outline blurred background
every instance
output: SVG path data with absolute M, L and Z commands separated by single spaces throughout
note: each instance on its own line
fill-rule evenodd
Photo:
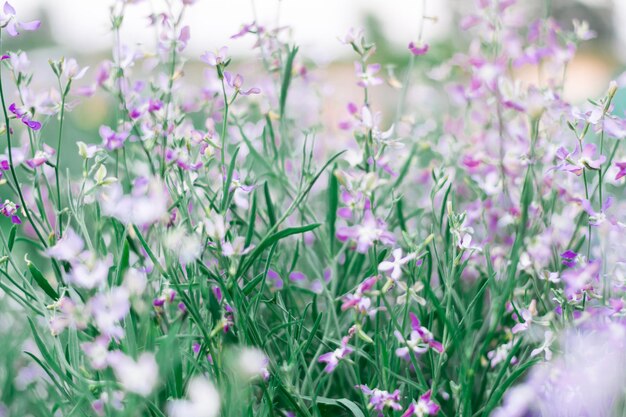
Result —
M 460 17 L 474 9 L 474 0 L 320 0 L 313 1 L 291 0 L 197 0 L 184 20 L 192 29 L 192 37 L 185 52 L 188 57 L 197 57 L 205 51 L 227 44 L 234 56 L 249 54 L 252 41 L 233 41 L 229 37 L 238 31 L 241 24 L 256 21 L 269 26 L 288 26 L 293 28 L 291 35 L 296 44 L 300 45 L 308 57 L 320 65 L 343 60 L 351 66 L 351 50 L 337 41 L 350 27 L 364 27 L 370 39 L 378 43 L 378 60 L 399 63 L 406 55 L 406 45 L 417 37 L 422 21 L 422 14 L 432 18 L 424 22 L 423 35 L 427 43 L 463 49 L 463 38 L 458 36 L 457 25 Z M 585 20 L 598 35 L 596 39 L 585 44 L 569 75 L 571 83 L 577 86 L 571 94 L 577 96 L 591 96 L 605 88 L 607 81 L 626 58 L 626 1 L 622 0 L 517 0 L 526 6 L 536 9 L 537 16 L 551 14 L 563 27 L 572 28 L 572 19 Z M 114 0 L 13 0 L 23 20 L 40 19 L 44 23 L 40 32 L 20 40 L 20 47 L 32 53 L 41 49 L 41 55 L 49 56 L 57 54 L 74 55 L 88 61 L 106 56 L 113 42 L 108 12 Z M 147 16 L 155 11 L 164 0 L 130 0 L 138 4 L 128 7 L 122 33 L 122 41 L 126 43 L 142 44 L 149 48 L 154 44 L 154 33 L 147 28 Z M 578 79 L 579 74 L 592 71 L 595 76 Z
M 346 115 L 345 106 L 348 101 L 359 100 L 361 93 L 354 80 L 353 50 L 337 41 L 351 27 L 364 28 L 367 39 L 377 43 L 377 52 L 370 62 L 380 62 L 385 66 L 381 74 L 386 78 L 395 73 L 401 83 L 410 54 L 406 46 L 422 31 L 424 40 L 430 45 L 430 52 L 419 59 L 412 75 L 417 81 L 410 94 L 426 97 L 439 86 L 423 74 L 458 52 L 467 51 L 468 35 L 458 30 L 458 21 L 476 7 L 473 0 L 229 0 L 197 0 L 184 18 L 184 24 L 191 26 L 191 39 L 183 54 L 189 60 L 185 67 L 185 78 L 202 82 L 204 65 L 197 60 L 203 52 L 227 45 L 237 67 L 245 62 L 247 67 L 239 69 L 246 78 L 246 85 L 252 86 L 256 80 L 254 66 L 248 65 L 256 59 L 253 37 L 230 39 L 244 23 L 258 22 L 269 27 L 288 26 L 290 39 L 301 47 L 299 57 L 305 57 L 317 90 L 303 89 L 306 96 L 291 105 L 307 107 L 313 102 L 308 95 L 315 95 L 320 101 L 316 103 L 320 112 L 310 111 L 314 118 L 321 121 L 330 136 L 340 135 L 336 127 Z M 113 42 L 110 20 L 110 8 L 115 0 L 12 0 L 21 20 L 41 19 L 43 25 L 39 31 L 8 41 L 7 50 L 27 50 L 35 75 L 33 84 L 41 89 L 53 87 L 56 82 L 47 62 L 50 58 L 75 57 L 81 65 L 92 67 L 82 82 L 85 86 L 94 79 L 97 67 L 102 60 L 110 59 Z M 567 71 L 564 92 L 565 98 L 575 103 L 601 95 L 606 89 L 609 82 L 622 72 L 626 54 L 626 0 L 518 0 L 534 18 L 551 15 L 566 29 L 572 29 L 572 19 L 585 20 L 598 37 L 583 44 Z M 99 125 L 113 122 L 114 108 L 108 97 L 97 94 L 75 108 L 68 117 L 65 146 L 72 147 L 76 140 L 94 143 L 100 142 L 97 130 Z M 147 51 L 154 51 L 155 33 L 148 25 L 148 16 L 161 8 L 166 0 L 127 0 L 134 5 L 127 8 L 121 34 L 122 43 Z M 373 90 L 373 101 L 378 109 L 393 113 L 401 90 L 385 86 Z M 74 164 L 73 152 L 63 152 L 68 167 Z M 523 79 L 533 79 L 535 73 L 531 69 L 518 75 Z M 423 110 L 424 119 L 428 119 L 428 109 Z

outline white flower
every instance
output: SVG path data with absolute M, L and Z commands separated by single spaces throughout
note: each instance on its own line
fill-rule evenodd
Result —
M 267 371 L 268 360 L 267 356 L 260 350 L 256 348 L 245 348 L 241 350 L 238 359 L 238 369 L 245 377 L 250 378 L 261 376 L 265 378 L 269 376 L 268 369 Z
M 58 260 L 71 261 L 75 259 L 82 251 L 84 247 L 84 243 L 80 236 L 75 233 L 73 229 L 68 228 L 61 239 L 59 239 L 55 245 L 46 250 L 47 255 Z
M 403 258 L 401 248 L 397 248 L 392 252 L 393 260 L 391 261 L 384 261 L 379 264 L 378 269 L 380 271 L 390 273 L 390 277 L 396 282 L 401 276 L 402 272 L 402 268 L 406 263 L 415 258 L 415 254 L 409 254 Z
M 544 342 L 541 346 L 533 350 L 530 355 L 531 357 L 535 357 L 543 352 L 546 361 L 550 361 L 552 357 L 552 352 L 550 348 L 555 338 L 553 331 L 547 330 L 544 337 L 545 337 Z
M 109 362 L 119 382 L 125 390 L 146 397 L 154 390 L 158 383 L 158 366 L 154 354 L 145 352 L 136 361 L 119 351 L 109 354 Z
M 211 382 L 204 378 L 196 377 L 190 381 L 187 391 L 187 395 L 188 399 L 173 400 L 168 405 L 168 415 L 171 417 L 215 417 L 219 415 L 220 403 L 220 399 L 218 391 Z

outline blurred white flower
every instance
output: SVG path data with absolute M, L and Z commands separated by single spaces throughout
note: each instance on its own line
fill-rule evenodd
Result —
M 172 400 L 168 405 L 168 413 L 170 417 L 215 417 L 219 415 L 220 403 L 219 393 L 212 383 L 206 379 L 201 377 L 196 377 L 190 381 L 187 391 L 187 399 Z
M 158 383 L 158 366 L 154 354 L 145 352 L 140 355 L 137 361 L 119 351 L 114 351 L 109 356 L 109 363 L 122 387 L 127 391 L 146 397 L 154 390 Z

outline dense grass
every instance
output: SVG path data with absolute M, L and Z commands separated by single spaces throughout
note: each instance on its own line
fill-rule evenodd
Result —
M 7 415 L 212 417 L 216 416 L 519 416 L 622 415 L 621 389 L 624 379 L 622 309 L 624 224 L 620 222 L 624 167 L 620 143 L 626 124 L 612 112 L 618 84 L 610 84 L 606 95 L 578 109 L 561 98 L 563 75 L 578 42 L 593 36 L 583 25 L 569 33 L 548 17 L 523 26 L 528 11 L 504 2 L 479 2 L 476 13 L 461 21 L 470 49 L 429 70 L 430 82 L 418 73 L 416 63 L 432 52 L 419 36 L 405 51 L 410 60 L 400 81 L 375 64 L 375 46 L 354 29 L 340 40 L 355 54 L 355 81 L 361 91 L 349 104 L 339 130 L 300 111 L 307 92 L 318 88 L 304 50 L 290 43 L 286 32 L 252 23 L 235 36 L 256 39 L 257 66 L 238 66 L 246 79 L 236 73 L 226 48 L 199 56 L 209 75 L 202 85 L 185 84 L 185 47 L 190 34 L 183 13 L 193 13 L 193 1 L 170 1 L 151 25 L 160 40 L 154 53 L 136 52 L 119 39 L 127 4 L 119 1 L 112 9 L 113 58 L 85 75 L 74 59 L 51 60 L 57 93 L 35 101 L 37 75 L 14 52 L 6 56 L 0 75 L 0 95 L 5 121 L 6 157 L 2 159 L 5 226 L 1 231 L 2 340 L 0 398 Z M 63 123 L 77 96 L 85 107 L 94 93 L 115 99 L 115 123 L 100 127 L 101 145 L 84 144 L 67 135 Z M 402 90 L 395 111 L 378 107 L 371 90 Z M 542 72 L 540 85 L 516 84 L 513 71 L 523 67 Z M 15 25 L 18 17 L 8 8 L 2 38 L 38 25 Z M 83 176 L 70 175 L 60 151 L 81 159 Z M 422 82 L 431 84 L 434 97 L 416 97 Z M 618 210 L 610 211 L 606 196 L 615 195 Z

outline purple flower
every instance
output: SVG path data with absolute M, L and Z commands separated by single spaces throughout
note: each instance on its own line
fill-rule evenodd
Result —
M 306 276 L 303 272 L 299 271 L 292 271 L 289 275 L 289 279 L 292 281 L 296 282 L 298 281 L 302 281 L 306 280 L 307 277 Z
M 582 199 L 581 202 L 582 207 L 589 217 L 589 224 L 593 226 L 599 226 L 606 221 L 609 221 L 612 225 L 617 225 L 618 223 L 617 219 L 613 217 L 607 217 L 606 212 L 611 206 L 613 201 L 612 197 L 608 196 L 605 200 L 601 207 L 601 212 L 596 212 L 593 208 L 591 202 L 585 199 Z
M 380 64 L 372 64 L 366 65 L 364 69 L 362 64 L 358 62 L 355 62 L 355 69 L 357 77 L 359 80 L 357 84 L 359 86 L 365 88 L 372 86 L 376 86 L 382 84 L 384 80 L 374 75 L 380 70 L 381 66 Z
M 594 260 L 578 268 L 565 270 L 562 275 L 562 279 L 565 283 L 565 293 L 568 298 L 573 299 L 578 299 L 583 291 L 593 290 L 593 282 L 598 280 L 599 275 L 601 268 L 601 264 L 599 260 Z
M 99 134 L 103 140 L 103 146 L 110 151 L 123 147 L 125 140 L 129 137 L 129 132 L 124 131 L 120 132 L 116 132 L 106 125 L 102 125 L 99 130 Z
M 368 249 L 376 242 L 380 242 L 389 245 L 395 242 L 394 235 L 387 230 L 385 222 L 374 217 L 370 210 L 366 210 L 361 224 L 352 226 L 346 226 L 338 228 L 336 235 L 339 240 L 343 242 L 350 240 L 356 242 L 356 251 L 360 253 L 367 253 Z
M 419 398 L 418 402 L 413 402 L 404 413 L 401 417 L 408 417 L 412 416 L 423 417 L 427 415 L 436 415 L 440 408 L 436 403 L 431 400 L 431 390 L 429 390 Z
M 230 72 L 226 71 L 224 73 L 224 77 L 228 85 L 240 94 L 246 96 L 254 94 L 260 94 L 261 90 L 258 88 L 254 87 L 247 90 L 242 90 L 241 88 L 243 84 L 243 77 L 239 73 L 233 76 Z
M 376 309 L 370 309 L 371 305 L 371 298 L 367 295 L 373 288 L 379 276 L 373 276 L 364 280 L 357 288 L 354 294 L 349 294 L 344 297 L 342 307 L 341 305 L 342 312 L 352 308 L 363 314 L 370 314 L 375 313 Z
M 227 61 L 228 47 L 222 46 L 216 53 L 212 52 L 206 52 L 202 55 L 200 59 L 204 62 L 211 66 L 216 66 L 224 64 Z
M 40 130 L 42 126 L 40 122 L 35 121 L 31 119 L 30 113 L 22 109 L 17 107 L 15 103 L 12 103 L 9 107 L 9 111 L 15 115 L 19 119 L 28 127 L 33 130 Z
M 406 360 L 410 360 L 409 354 L 411 351 L 418 355 L 427 352 L 430 347 L 441 354 L 444 350 L 443 345 L 439 342 L 435 340 L 432 334 L 429 330 L 422 326 L 419 320 L 415 314 L 411 312 L 409 315 L 410 317 L 412 330 L 407 341 L 397 330 L 394 333 L 399 342 L 404 345 L 403 347 L 396 349 L 396 355 Z
M 619 170 L 616 175 L 614 180 L 618 180 L 625 176 L 626 176 L 626 161 L 624 162 L 616 162 L 615 164 Z
M 567 250 L 560 255 L 562 259 L 562 264 L 571 268 L 575 266 L 577 262 L 578 257 L 578 253 L 574 252 L 570 250 Z
M 248 24 L 243 24 L 238 32 L 231 36 L 231 39 L 236 39 L 244 36 L 249 33 L 255 33 L 255 29 L 258 34 L 260 34 L 264 31 L 263 27 L 259 26 L 253 21 L 252 23 Z
M 561 147 L 557 150 L 556 156 L 559 161 L 561 161 L 554 169 L 573 173 L 578 176 L 582 175 L 584 169 L 599 170 L 601 165 L 606 161 L 606 157 L 602 154 L 595 160 L 596 144 L 584 144 L 581 152 L 578 146 L 572 153 L 568 152 L 565 148 Z
M 20 30 L 31 31 L 35 31 L 40 27 L 41 23 L 40 21 L 36 20 L 28 22 L 20 22 L 15 18 L 16 13 L 15 9 L 8 3 L 10 2 L 5 2 L 2 12 L 0 12 L 0 27 L 5 27 L 8 34 L 13 37 L 18 36 Z
M 417 44 L 413 42 L 409 42 L 408 48 L 411 52 L 413 55 L 418 56 L 424 55 L 428 52 L 429 48 L 429 45 L 424 43 L 418 42 Z
M 280 276 L 277 272 L 271 269 L 268 269 L 267 275 L 267 279 L 272 283 L 273 283 L 274 288 L 278 290 L 282 289 L 284 284 L 283 281 Z
M 353 352 L 353 349 L 347 346 L 350 339 L 349 335 L 342 338 L 340 347 L 333 351 L 323 354 L 319 357 L 318 362 L 327 364 L 323 370 L 328 373 L 332 373 L 339 363 L 339 361 L 343 359 L 348 355 Z
M 394 410 L 401 410 L 402 408 L 399 402 L 400 400 L 400 390 L 396 389 L 393 393 L 376 388 L 372 389 L 365 385 L 358 385 L 357 387 L 367 396 L 369 397 L 369 405 L 375 410 L 380 412 L 378 416 L 383 416 L 382 412 L 384 408 L 390 408 Z
M 54 149 L 43 143 L 43 149 L 36 152 L 33 158 L 25 161 L 28 166 L 33 169 L 42 165 L 48 161 L 56 152 Z
M 526 381 L 506 393 L 502 406 L 494 411 L 492 417 L 519 417 L 542 416 L 549 417 L 586 416 L 611 416 L 622 411 L 620 407 L 626 375 L 626 362 L 623 354 L 626 343 L 624 327 L 623 323 L 608 323 L 601 321 L 596 323 L 592 322 L 570 330 L 561 338 L 560 345 L 564 347 L 562 354 L 551 361 L 533 367 Z
M 17 212 L 20 206 L 16 204 L 9 200 L 5 200 L 5 201 L 0 207 L 0 213 L 6 217 L 10 218 L 13 224 L 22 224 L 21 220 L 17 214 Z

